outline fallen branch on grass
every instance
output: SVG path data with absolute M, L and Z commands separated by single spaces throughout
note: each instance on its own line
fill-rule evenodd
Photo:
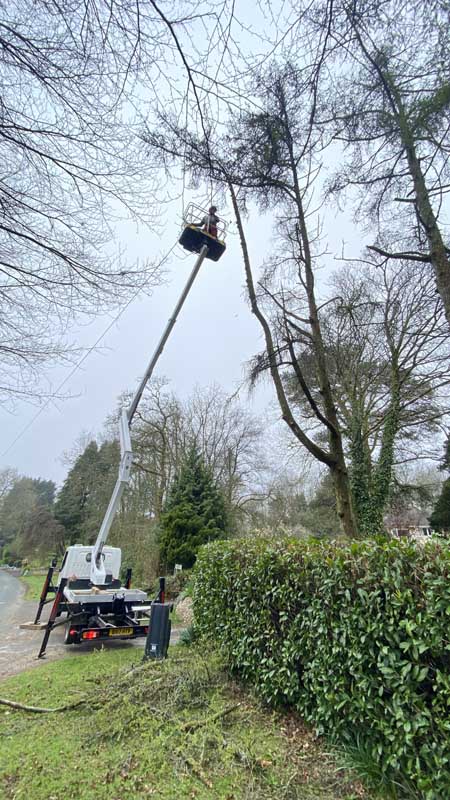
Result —
M 241 703 L 237 703 L 224 709 L 223 711 L 218 712 L 211 717 L 207 717 L 206 719 L 195 722 L 187 722 L 181 726 L 183 731 L 188 732 L 192 732 L 201 727 L 207 724 L 210 724 L 227 715 L 241 706 Z
M 86 702 L 86 698 L 81 699 L 73 703 L 55 708 L 49 708 L 26 705 L 15 701 L 8 700 L 4 698 L 0 698 L 0 705 L 4 705 L 16 709 L 36 713 L 50 713 L 61 712 L 74 709 Z

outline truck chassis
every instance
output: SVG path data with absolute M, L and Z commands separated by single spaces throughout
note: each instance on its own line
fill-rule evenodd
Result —
M 47 573 L 40 599 L 34 624 L 39 624 L 43 608 L 52 600 L 48 595 L 54 595 L 53 603 L 46 626 L 38 658 L 42 658 L 45 654 L 48 640 L 53 629 L 61 625 L 67 625 L 65 644 L 79 644 L 87 641 L 119 639 L 131 639 L 147 636 L 149 628 L 149 618 L 152 605 L 144 591 L 130 589 L 131 569 L 127 574 L 127 579 L 123 587 L 118 580 L 104 587 L 92 587 L 89 581 L 61 579 L 57 587 L 52 582 L 55 563 L 53 562 Z M 159 590 L 153 602 L 164 603 L 165 595 L 165 578 L 160 578 Z M 64 619 L 57 621 L 64 614 Z

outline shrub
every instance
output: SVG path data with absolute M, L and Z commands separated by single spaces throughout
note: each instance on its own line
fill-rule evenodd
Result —
M 166 577 L 166 594 L 168 599 L 176 599 L 179 595 L 185 591 L 192 577 L 192 570 L 183 570 L 173 575 Z
M 239 541 L 213 543 L 202 549 L 196 564 L 193 592 L 196 625 L 200 631 L 218 643 L 230 666 L 255 685 L 266 701 L 292 705 L 321 732 L 325 732 L 345 742 L 362 741 L 387 777 L 405 776 L 421 797 L 433 800 L 450 796 L 449 708 L 450 704 L 450 646 L 448 632 L 450 617 L 450 550 L 440 543 L 419 548 L 410 543 L 380 541 L 347 544 L 289 541 Z

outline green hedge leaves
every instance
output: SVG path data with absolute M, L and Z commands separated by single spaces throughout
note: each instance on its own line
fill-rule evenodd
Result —
M 193 592 L 196 623 L 202 633 L 220 646 L 230 666 L 251 682 L 268 702 L 292 705 L 319 730 L 342 740 L 362 740 L 385 775 L 404 775 L 421 797 L 431 800 L 450 797 L 450 552 L 446 545 L 432 544 L 423 547 L 401 542 L 364 542 L 348 544 L 292 541 L 240 540 L 213 543 L 202 549 L 197 562 Z

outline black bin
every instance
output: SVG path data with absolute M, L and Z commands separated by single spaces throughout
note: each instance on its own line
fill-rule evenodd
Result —
M 144 659 L 162 659 L 166 658 L 170 639 L 171 626 L 170 615 L 172 604 L 168 603 L 160 603 L 154 602 L 151 607 L 149 628 L 146 641 L 145 652 Z

